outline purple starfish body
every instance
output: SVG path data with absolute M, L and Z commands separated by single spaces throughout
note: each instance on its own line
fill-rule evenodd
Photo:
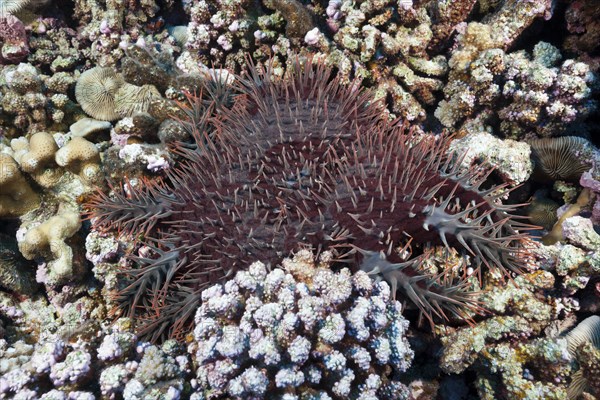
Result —
M 237 78 L 238 95 L 232 108 L 218 107 L 218 114 L 204 108 L 201 100 L 190 96 L 187 112 L 189 120 L 181 121 L 195 139 L 196 148 L 180 145 L 173 150 L 184 158 L 180 166 L 169 171 L 164 183 L 147 185 L 141 189 L 129 188 L 130 196 L 117 191 L 112 198 L 99 192 L 88 205 L 96 227 L 144 237 L 143 241 L 153 249 L 153 257 L 129 256 L 134 265 L 121 272 L 126 284 L 116 295 L 120 312 L 140 318 L 141 332 L 155 339 L 165 335 L 181 335 L 191 320 L 203 289 L 258 260 L 274 265 L 291 253 L 307 246 L 318 252 L 330 249 L 335 261 L 350 264 L 389 281 L 393 288 L 411 300 L 433 324 L 434 316 L 448 318 L 448 313 L 467 318 L 467 313 L 481 310 L 465 278 L 448 271 L 438 275 L 425 274 L 420 267 L 437 245 L 464 254 L 464 262 L 479 271 L 482 265 L 500 271 L 505 277 L 522 269 L 526 225 L 511 215 L 515 207 L 500 204 L 499 197 L 508 191 L 503 184 L 486 190 L 479 189 L 491 171 L 483 167 L 459 171 L 460 156 L 448 152 L 449 136 L 418 135 L 401 123 L 387 121 L 383 106 L 355 82 L 344 86 L 323 63 L 295 61 L 284 78 L 276 78 L 270 66 L 260 69 L 250 64 L 245 74 Z

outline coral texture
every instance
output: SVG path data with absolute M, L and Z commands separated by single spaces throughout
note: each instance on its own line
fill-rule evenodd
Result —
M 524 50 L 506 54 L 501 48 L 494 48 L 490 42 L 472 54 L 473 48 L 467 44 L 482 36 L 480 30 L 484 27 L 473 24 L 468 26 L 460 41 L 465 49 L 455 52 L 449 62 L 451 68 L 449 84 L 444 88 L 445 100 L 440 102 L 435 114 L 444 126 L 466 131 L 471 126 L 479 127 L 491 125 L 498 132 L 510 137 L 522 137 L 530 130 L 535 130 L 538 136 L 557 136 L 575 123 L 583 121 L 598 106 L 591 97 L 595 76 L 591 73 L 587 64 L 570 59 L 566 60 L 559 65 L 562 56 L 557 48 L 545 42 L 540 42 L 534 47 L 531 57 Z
M 0 217 L 14 217 L 23 214 L 39 205 L 40 200 L 39 196 L 31 187 L 21 172 L 17 163 L 12 156 L 0 152 Z
M 40 255 L 48 255 L 48 278 L 47 283 L 52 284 L 59 282 L 64 282 L 72 278 L 73 272 L 73 252 L 70 246 L 65 241 L 75 234 L 81 227 L 81 220 L 78 212 L 66 209 L 61 211 L 58 215 L 52 217 L 40 225 L 32 228 L 27 231 L 19 242 L 19 249 L 25 258 L 31 260 Z
M 2 108 L 0 118 L 9 137 L 17 137 L 24 133 L 35 133 L 64 127 L 73 122 L 72 118 L 77 114 L 77 110 L 67 95 L 68 90 L 73 86 L 74 79 L 66 73 L 58 73 L 52 76 L 42 75 L 36 67 L 26 63 L 21 63 L 16 66 L 11 65 L 4 68 L 0 75 L 0 80 L 4 83 L 0 87 L 2 94 L 0 101 Z
M 27 36 L 25 28 L 25 24 L 14 15 L 8 15 L 4 14 L 4 10 L 0 10 L 0 39 L 1 43 L 0 54 L 0 64 L 11 63 L 18 63 L 24 59 L 29 53 L 29 49 L 27 41 Z
M 109 121 L 118 119 L 119 115 L 116 110 L 116 103 L 115 98 L 118 91 L 124 83 L 122 76 L 109 67 L 95 67 L 81 74 L 77 81 L 75 92 L 77 100 L 85 112 L 97 119 Z
M 419 270 L 435 246 L 447 247 L 443 261 L 455 250 L 463 257 L 457 268 L 467 275 L 467 266 L 480 276 L 483 265 L 505 276 L 522 271 L 525 234 L 517 230 L 529 227 L 509 214 L 515 207 L 501 204 L 498 199 L 506 193 L 506 185 L 480 188 L 491 171 L 483 167 L 461 171 L 455 154 L 447 153 L 448 137 L 419 136 L 405 127 L 388 122 L 379 103 L 373 102 L 369 94 L 358 90 L 356 84 L 342 85 L 322 63 L 295 61 L 284 79 L 274 78 L 272 69 L 249 68 L 244 75 L 237 78 L 240 93 L 234 106 L 207 120 L 201 99 L 191 99 L 190 119 L 181 121 L 195 138 L 197 150 L 179 145 L 174 150 L 186 160 L 179 168 L 167 170 L 168 180 L 137 189 L 126 183 L 127 194 L 118 194 L 113 198 L 101 193 L 87 205 L 97 228 L 114 228 L 142 239 L 146 246 L 129 259 L 137 265 L 122 270 L 125 286 L 117 295 L 123 312 L 142 321 L 141 333 L 154 335 L 182 333 L 192 310 L 200 303 L 200 290 L 258 258 L 275 266 L 282 256 L 308 246 L 317 252 L 332 249 L 336 262 L 348 263 L 389 280 L 394 293 L 399 288 L 433 324 L 433 317 L 466 316 L 465 309 L 478 310 L 467 281 L 448 269 L 437 275 Z
M 32 346 L 20 340 L 10 346 L 5 340 L 0 339 L 0 356 L 4 362 L 0 366 L 0 397 L 10 398 L 69 399 L 91 400 L 101 398 L 121 398 L 127 400 L 181 398 L 190 367 L 188 358 L 180 347 L 172 341 L 167 342 L 161 347 L 153 346 L 148 343 L 137 342 L 137 338 L 131 331 L 131 322 L 124 319 L 117 322 L 113 327 L 94 329 L 88 333 L 75 331 L 70 334 L 84 340 L 69 342 L 69 335 L 64 336 L 53 334 L 44 338 Z
M 264 264 L 256 262 L 226 283 L 208 288 L 202 294 L 203 303 L 196 313 L 193 344 L 189 348 L 196 365 L 199 388 L 191 398 L 198 399 L 226 395 L 235 399 L 257 398 L 275 398 L 281 395 L 301 395 L 310 392 L 314 398 L 359 399 L 368 397 L 382 399 L 402 399 L 408 396 L 407 388 L 397 378 L 411 365 L 412 353 L 405 336 L 408 323 L 401 315 L 401 305 L 392 299 L 389 286 L 383 282 L 375 283 L 361 270 L 352 276 L 347 268 L 335 274 L 326 264 L 318 266 L 314 264 L 312 252 L 304 250 L 282 263 L 282 269 L 275 269 L 268 273 Z

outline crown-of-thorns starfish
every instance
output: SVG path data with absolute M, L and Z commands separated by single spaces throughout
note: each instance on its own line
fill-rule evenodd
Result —
M 316 251 L 332 250 L 336 260 L 382 277 L 413 302 L 432 323 L 434 317 L 467 316 L 468 312 L 480 310 L 466 279 L 449 270 L 435 276 L 423 272 L 420 267 L 436 246 L 453 249 L 464 255 L 464 263 L 477 271 L 482 266 L 499 271 L 504 277 L 522 270 L 526 225 L 511 214 L 517 206 L 502 205 L 499 200 L 508 191 L 504 185 L 480 189 L 491 170 L 485 167 L 459 171 L 460 156 L 448 153 L 449 136 L 419 135 L 402 123 L 389 122 L 382 106 L 356 81 L 344 86 L 324 64 L 311 60 L 304 62 L 294 60 L 283 78 L 277 78 L 269 65 L 259 68 L 250 63 L 233 88 L 238 93 L 231 109 L 219 104 L 206 108 L 202 99 L 190 96 L 185 109 L 189 119 L 180 121 L 195 139 L 195 146 L 179 144 L 173 149 L 185 161 L 169 171 L 164 181 L 119 191 L 110 196 L 99 192 L 88 205 L 95 227 L 143 237 L 142 241 L 153 250 L 148 257 L 129 255 L 132 265 L 121 272 L 127 284 L 117 293 L 119 311 L 142 321 L 141 333 L 155 338 L 183 334 L 201 300 L 201 290 L 258 260 L 276 265 L 283 257 L 308 246 Z

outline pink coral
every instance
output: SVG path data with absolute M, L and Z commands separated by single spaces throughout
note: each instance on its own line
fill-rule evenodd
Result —
M 2 46 L 0 56 L 0 64 L 11 63 L 18 63 L 24 59 L 29 54 L 29 50 L 25 28 L 24 24 L 16 17 L 12 15 L 9 15 L 0 17 L 0 38 L 2 42 Z
M 593 174 L 593 170 L 583 173 L 580 179 L 580 183 L 583 188 L 588 188 L 595 193 L 595 199 L 594 204 L 592 210 L 592 222 L 595 224 L 600 224 L 600 181 Z

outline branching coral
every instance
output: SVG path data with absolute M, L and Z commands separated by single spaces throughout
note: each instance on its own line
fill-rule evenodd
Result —
M 241 93 L 231 109 L 223 108 L 216 117 L 183 121 L 196 140 L 197 150 L 180 145 L 174 149 L 186 162 L 168 172 L 167 182 L 111 198 L 100 194 L 87 205 L 96 228 L 118 228 L 135 236 L 145 235 L 146 251 L 130 258 L 134 264 L 121 272 L 126 285 L 117 296 L 122 312 L 140 319 L 142 334 L 181 333 L 204 288 L 259 258 L 274 265 L 286 254 L 309 245 L 319 253 L 327 248 L 333 251 L 335 262 L 346 262 L 383 277 L 414 302 L 427 318 L 465 315 L 465 309 L 478 310 L 466 281 L 445 270 L 438 277 L 418 270 L 436 245 L 456 250 L 465 257 L 462 263 L 478 272 L 484 265 L 504 276 L 521 272 L 524 233 L 517 231 L 528 227 L 509 214 L 515 208 L 498 202 L 506 191 L 506 185 L 480 189 L 491 171 L 474 167 L 461 173 L 453 155 L 447 153 L 448 137 L 420 137 L 405 127 L 388 122 L 380 105 L 355 85 L 342 85 L 322 63 L 294 63 L 285 79 L 274 78 L 272 69 L 249 68 L 238 80 Z M 197 109 L 202 109 L 202 99 L 190 99 Z M 149 221 L 144 220 L 152 208 L 158 211 Z
M 244 399 L 250 396 L 259 399 L 273 398 L 285 393 L 299 395 L 311 393 L 314 398 L 357 399 L 370 397 L 381 399 L 408 399 L 408 388 L 397 379 L 411 365 L 412 353 L 406 338 L 408 323 L 401 315 L 401 304 L 392 300 L 389 286 L 383 282 L 375 283 L 362 271 L 352 275 L 346 268 L 335 274 L 326 264 L 315 265 L 312 252 L 304 250 L 282 263 L 282 269 L 275 269 L 268 273 L 264 264 L 256 262 L 223 285 L 212 286 L 202 293 L 203 302 L 195 316 L 194 343 L 189 347 L 197 364 L 198 398 L 229 395 L 234 399 Z M 250 381 L 251 377 L 260 385 L 253 385 Z
M 82 51 L 86 58 L 94 60 L 96 64 L 103 66 L 114 66 L 124 54 L 123 50 L 129 43 L 144 39 L 143 25 L 150 22 L 156 15 L 160 8 L 156 1 L 107 1 L 99 2 L 95 0 L 76 0 L 74 4 L 73 16 L 80 24 L 79 35 L 82 41 L 89 43 Z M 161 2 L 164 13 L 172 2 Z
M 30 54 L 28 58 L 29 62 L 39 68 L 43 68 L 49 65 L 50 69 L 53 73 L 68 71 L 73 71 L 76 67 L 83 59 L 82 54 L 84 51 L 85 42 L 79 37 L 75 31 L 68 29 L 63 29 L 56 20 L 42 20 L 37 20 L 37 28 L 32 27 L 33 31 L 29 40 Z
M 131 332 L 132 322 L 122 318 L 109 328 L 105 328 L 86 318 L 65 334 L 55 333 L 44 335 L 33 345 L 28 345 L 22 339 L 12 344 L 0 339 L 0 356 L 3 362 L 0 366 L 0 395 L 4 398 L 38 398 L 43 400 L 62 399 L 92 400 L 102 398 L 119 398 L 127 400 L 146 399 L 189 398 L 190 391 L 189 379 L 191 364 L 183 349 L 171 340 L 160 347 L 137 341 L 137 337 Z
M 65 93 L 70 89 L 75 82 L 70 76 L 64 73 L 58 73 L 51 77 L 42 74 L 30 64 L 22 63 L 17 66 L 8 66 L 3 69 L 0 79 L 4 84 L 0 86 L 2 93 L 0 100 L 2 108 L 0 115 L 0 120 L 9 137 L 17 137 L 24 133 L 34 133 L 51 129 L 58 130 L 65 128 L 72 122 L 72 118 L 77 112 L 72 102 Z
M 253 44 L 252 29 L 253 21 L 247 13 L 247 9 L 251 2 L 247 0 L 235 0 L 221 3 L 202 0 L 186 5 L 190 18 L 188 28 L 189 38 L 186 45 L 191 54 L 197 55 L 206 66 L 214 63 L 226 66 L 233 67 L 243 62 L 244 53 L 251 50 Z M 241 50 L 240 54 L 235 54 Z
M 496 119 L 499 123 L 491 126 L 508 137 L 521 137 L 530 130 L 534 130 L 540 136 L 557 136 L 573 124 L 584 120 L 598 106 L 591 98 L 591 87 L 596 78 L 590 71 L 587 64 L 573 60 L 566 60 L 558 67 L 561 56 L 558 49 L 545 42 L 540 42 L 534 47 L 532 57 L 521 51 L 506 54 L 501 48 L 493 47 L 491 32 L 486 32 L 486 26 L 473 24 L 469 26 L 459 42 L 465 47 L 455 52 L 449 62 L 451 68 L 449 84 L 444 88 L 445 99 L 439 103 L 435 115 L 446 127 L 467 130 L 471 127 L 481 130 Z M 467 44 L 481 39 L 487 35 L 488 41 L 478 51 Z

